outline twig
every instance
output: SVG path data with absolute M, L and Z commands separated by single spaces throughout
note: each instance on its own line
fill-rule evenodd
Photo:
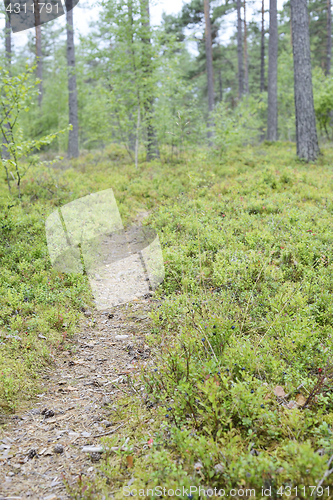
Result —
M 92 436 L 92 438 L 102 437 L 108 435 L 112 434 L 117 431 L 117 430 L 125 425 L 123 422 L 121 425 L 120 425 L 114 429 L 110 431 L 96 435 Z
M 120 427 L 121 427 L 125 425 L 124 423 L 122 424 L 116 428 L 112 430 L 105 433 L 97 434 L 99 435 L 89 436 L 89 439 L 92 439 L 105 436 L 108 435 L 110 435 L 117 431 Z M 69 443 L 72 444 L 78 439 L 83 439 L 83 438 L 87 439 L 87 437 L 85 436 L 77 436 Z
M 331 469 L 329 469 L 330 466 L 333 460 L 333 455 L 332 455 L 329 460 L 327 465 L 327 469 L 324 474 L 324 475 L 320 481 L 319 482 L 314 493 L 314 500 L 316 500 L 317 496 L 317 491 L 319 487 L 321 487 L 325 479 L 333 472 L 333 468 Z

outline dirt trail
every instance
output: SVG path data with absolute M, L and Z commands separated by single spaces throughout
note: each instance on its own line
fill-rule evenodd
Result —
M 74 354 L 61 355 L 56 362 L 56 367 L 45 371 L 44 382 L 45 393 L 39 395 L 38 400 L 29 411 L 16 415 L 0 434 L 0 499 L 34 499 L 57 500 L 69 498 L 64 484 L 63 477 L 71 483 L 75 483 L 80 474 L 95 476 L 95 463 L 100 457 L 100 453 L 90 453 L 82 451 L 84 446 L 100 446 L 101 435 L 116 432 L 120 424 L 112 408 L 122 394 L 122 384 L 128 373 L 134 372 L 149 359 L 149 350 L 145 344 L 145 335 L 148 329 L 147 313 L 153 303 L 149 298 L 138 300 L 127 306 L 120 306 L 101 313 L 85 311 L 86 316 L 79 335 L 73 341 L 76 350 Z

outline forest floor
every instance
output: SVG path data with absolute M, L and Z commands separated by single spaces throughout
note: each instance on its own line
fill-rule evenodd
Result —
M 151 307 L 151 299 L 143 299 L 134 301 L 130 307 L 120 306 L 101 313 L 85 310 L 85 319 L 78 334 L 73 337 L 72 341 L 75 348 L 71 354 L 58 355 L 54 368 L 45 370 L 44 392 L 39 395 L 39 403 L 18 413 L 0 434 L 0 493 L 2 498 L 59 500 L 69 498 L 67 486 L 77 486 L 79 479 L 84 476 L 94 481 L 96 463 L 101 459 L 101 437 L 114 434 L 124 425 L 124 421 L 117 418 L 117 400 L 125 395 L 123 390 L 128 374 L 134 373 L 149 361 L 150 350 L 145 344 L 146 324 L 148 320 L 147 313 Z
M 127 496 L 160 498 L 160 487 L 168 488 L 170 498 L 180 498 L 174 491 L 184 487 L 181 497 L 199 499 L 198 488 L 216 488 L 226 492 L 238 487 L 238 498 L 247 498 L 254 489 L 256 497 L 285 498 L 333 498 L 331 479 L 333 475 L 333 178 L 332 174 L 333 150 L 325 147 L 316 164 L 305 164 L 296 158 L 293 144 L 264 144 L 220 152 L 216 150 L 186 152 L 147 164 L 141 156 L 138 170 L 129 161 L 124 150 L 114 144 L 99 154 L 90 153 L 76 160 L 33 172 L 22 183 L 22 199 L 7 194 L 4 182 L 0 187 L 0 400 L 1 416 L 0 455 L 1 495 L 5 498 L 94 499 L 113 498 L 121 500 Z M 160 235 L 166 277 L 153 296 L 96 314 L 87 275 L 59 272 L 51 266 L 45 235 L 45 219 L 57 209 L 71 201 L 112 187 L 125 228 L 133 222 L 139 212 L 150 213 L 143 223 Z

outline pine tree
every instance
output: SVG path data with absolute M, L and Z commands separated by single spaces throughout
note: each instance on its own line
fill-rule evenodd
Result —
M 244 0 L 244 87 L 245 93 L 249 94 L 249 84 L 248 65 L 248 46 L 247 31 L 246 10 L 246 0 Z
M 210 10 L 209 0 L 204 0 L 205 25 L 205 35 L 206 57 L 207 72 L 208 90 L 208 106 L 209 114 L 213 111 L 214 105 L 214 92 L 213 69 L 212 41 L 211 31 Z M 211 136 L 211 133 L 208 133 L 209 137 Z M 210 120 L 209 123 L 210 126 Z
M 7 64 L 9 72 L 11 73 L 12 50 L 11 24 L 10 15 L 10 14 L 9 12 L 5 17 L 5 48 Z
M 307 161 L 315 161 L 320 153 L 318 143 L 313 96 L 310 46 L 309 27 L 309 23 L 307 5 L 307 0 L 291 0 L 291 16 L 293 39 L 294 77 L 295 108 L 296 126 L 297 153 L 300 159 Z
M 327 39 L 326 70 L 326 75 L 330 75 L 331 66 L 332 44 L 332 11 L 331 0 L 327 0 Z
M 241 0 L 237 0 L 237 43 L 238 65 L 238 90 L 239 98 L 243 97 L 244 89 L 244 81 L 243 58 L 243 51 L 242 30 L 241 7 Z
M 141 20 L 143 30 L 142 31 L 142 42 L 144 43 L 145 47 L 142 60 L 143 62 L 143 67 L 146 77 L 147 84 L 145 90 L 144 104 L 147 127 L 147 161 L 150 161 L 154 159 L 159 158 L 160 154 L 157 142 L 156 133 L 153 121 L 154 117 L 154 98 L 152 86 L 150 83 L 152 71 L 151 62 L 151 53 L 152 49 L 150 25 L 150 19 L 149 0 L 140 0 Z
M 8 71 L 10 76 L 11 74 L 12 52 L 11 22 L 10 13 L 8 10 L 5 16 L 5 50 L 7 66 Z M 4 128 L 7 132 L 4 133 L 2 143 L 2 159 L 9 159 L 10 156 L 7 147 L 7 142 L 6 137 L 9 138 L 10 134 L 10 127 L 9 122 L 4 124 Z M 9 4 L 9 0 L 5 2 L 5 7 L 7 8 Z
M 260 82 L 260 92 L 263 93 L 265 89 L 265 20 L 264 16 L 265 12 L 264 0 L 262 0 L 262 7 L 261 34 L 261 61 Z
M 276 141 L 278 133 L 278 106 L 277 83 L 278 59 L 278 31 L 277 8 L 277 0 L 270 0 L 270 15 L 269 38 L 269 57 L 268 80 L 268 111 L 267 134 L 267 139 L 270 141 Z
M 40 22 L 40 9 L 38 0 L 34 0 L 35 27 L 35 33 L 36 53 L 37 75 L 39 82 L 38 86 L 39 90 L 38 101 L 39 106 L 43 105 L 42 104 L 43 96 L 43 72 L 42 49 L 42 35 Z
M 69 112 L 69 123 L 73 128 L 69 131 L 68 148 L 68 157 L 79 157 L 79 134 L 78 111 L 76 75 L 75 49 L 74 38 L 73 15 L 73 7 L 72 0 L 66 0 L 66 6 L 67 10 L 66 14 L 67 30 L 67 56 L 68 78 Z

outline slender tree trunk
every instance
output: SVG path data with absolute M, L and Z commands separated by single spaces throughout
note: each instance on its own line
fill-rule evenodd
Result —
M 136 78 L 136 73 L 137 75 L 135 60 L 133 45 L 134 44 L 133 23 L 134 23 L 133 14 L 133 0 L 128 0 L 127 4 L 128 12 L 128 18 L 130 33 L 131 44 L 130 51 L 131 58 L 133 66 L 133 71 L 134 81 Z M 135 161 L 137 167 L 137 159 L 136 146 L 138 139 L 138 135 L 139 131 L 136 125 L 135 129 L 134 116 L 132 111 L 129 116 L 130 123 L 133 123 L 133 126 L 129 130 L 128 136 L 129 146 L 130 151 L 135 151 Z M 140 112 L 140 100 L 139 89 L 137 89 L 138 108 Z
M 238 64 L 238 88 L 239 98 L 243 97 L 244 91 L 244 82 L 243 59 L 243 51 L 242 30 L 241 7 L 241 0 L 237 0 L 237 42 Z
M 265 21 L 264 17 L 265 11 L 264 0 L 262 0 L 262 18 L 261 39 L 261 69 L 260 88 L 260 92 L 263 93 L 265 89 Z
M 219 94 L 220 102 L 222 102 L 223 98 L 223 88 L 222 73 L 222 69 L 220 69 L 219 74 Z
M 205 27 L 205 36 L 206 58 L 207 75 L 208 87 L 208 107 L 209 115 L 211 115 L 214 107 L 214 91 L 213 68 L 212 41 L 211 31 L 210 8 L 209 0 L 204 0 Z M 209 116 L 208 121 L 208 127 L 212 126 L 210 116 Z M 212 132 L 208 130 L 208 138 L 212 137 Z
M 138 106 L 138 114 L 137 121 L 136 134 L 135 153 L 135 165 L 137 169 L 138 167 L 138 162 L 139 146 L 139 142 L 140 124 L 140 106 Z
M 38 0 L 34 0 L 35 25 L 35 33 L 36 53 L 37 77 L 39 81 L 38 88 L 39 89 L 38 102 L 39 106 L 43 105 L 42 104 L 43 96 L 43 76 L 42 45 L 42 40 L 40 20 L 40 9 L 39 5 Z
M 249 94 L 249 85 L 248 66 L 248 58 L 247 37 L 247 32 L 246 11 L 246 0 L 244 0 L 244 69 L 245 67 L 244 76 L 244 81 L 245 93 Z
M 205 35 L 206 57 L 207 74 L 208 88 L 208 109 L 210 114 L 213 110 L 214 106 L 214 92 L 213 69 L 212 42 L 211 30 L 210 9 L 209 0 L 204 0 L 205 25 Z
M 43 96 L 43 80 L 42 55 L 41 34 L 41 26 L 39 25 L 40 26 L 36 26 L 36 50 L 37 72 L 37 77 L 39 81 L 38 88 L 39 89 L 38 102 L 39 106 L 43 105 L 42 104 Z
M 68 2 L 68 8 L 66 13 L 67 33 L 67 55 L 68 77 L 69 107 L 69 124 L 72 125 L 72 130 L 69 131 L 68 150 L 68 154 L 69 158 L 75 158 L 79 156 L 79 132 L 78 113 L 77 90 L 75 68 L 76 70 L 74 36 L 73 19 L 73 11 L 70 0 Z
M 307 0 L 291 0 L 291 15 L 293 38 L 294 76 L 295 100 L 296 130 L 297 146 L 297 153 L 300 159 L 307 161 L 315 161 L 320 153 L 318 142 L 313 97 L 312 77 L 311 64 L 310 47 L 309 26 L 307 4 Z
M 332 11 L 331 0 L 327 0 L 327 54 L 326 71 L 326 75 L 330 75 L 331 66 L 332 44 Z
M 291 7 L 290 9 L 290 43 L 292 48 L 293 46 L 293 30 L 292 26 L 291 13 Z
M 140 4 L 141 10 L 141 16 L 142 24 L 145 29 L 142 38 L 142 40 L 146 46 L 146 49 L 143 58 L 147 83 L 145 87 L 145 100 L 144 104 L 147 127 L 147 162 L 160 157 L 160 155 L 157 143 L 156 133 L 153 121 L 154 115 L 153 102 L 154 104 L 153 86 L 150 80 L 152 76 L 151 57 L 152 47 L 150 35 L 150 21 L 149 0 L 141 0 Z
M 10 12 L 7 11 L 5 18 L 5 48 L 7 67 L 10 77 L 11 75 L 12 50 L 11 26 L 10 16 Z M 7 146 L 10 136 L 10 126 L 9 122 L 4 124 L 5 133 L 2 140 L 2 159 L 9 159 L 10 157 L 9 150 L 8 152 Z M 7 173 L 7 182 L 10 187 L 10 184 L 8 176 L 8 171 Z M 5 2 L 5 6 L 8 7 L 8 2 Z
M 277 0 L 270 0 L 270 15 L 269 38 L 269 57 L 268 80 L 268 111 L 267 134 L 267 139 L 270 141 L 276 141 L 278 133 L 278 107 L 277 84 L 278 62 L 278 33 L 277 10 Z
M 11 74 L 11 70 L 12 52 L 12 46 L 11 27 L 10 16 L 9 12 L 6 16 L 5 29 L 5 41 L 6 59 L 9 73 Z

